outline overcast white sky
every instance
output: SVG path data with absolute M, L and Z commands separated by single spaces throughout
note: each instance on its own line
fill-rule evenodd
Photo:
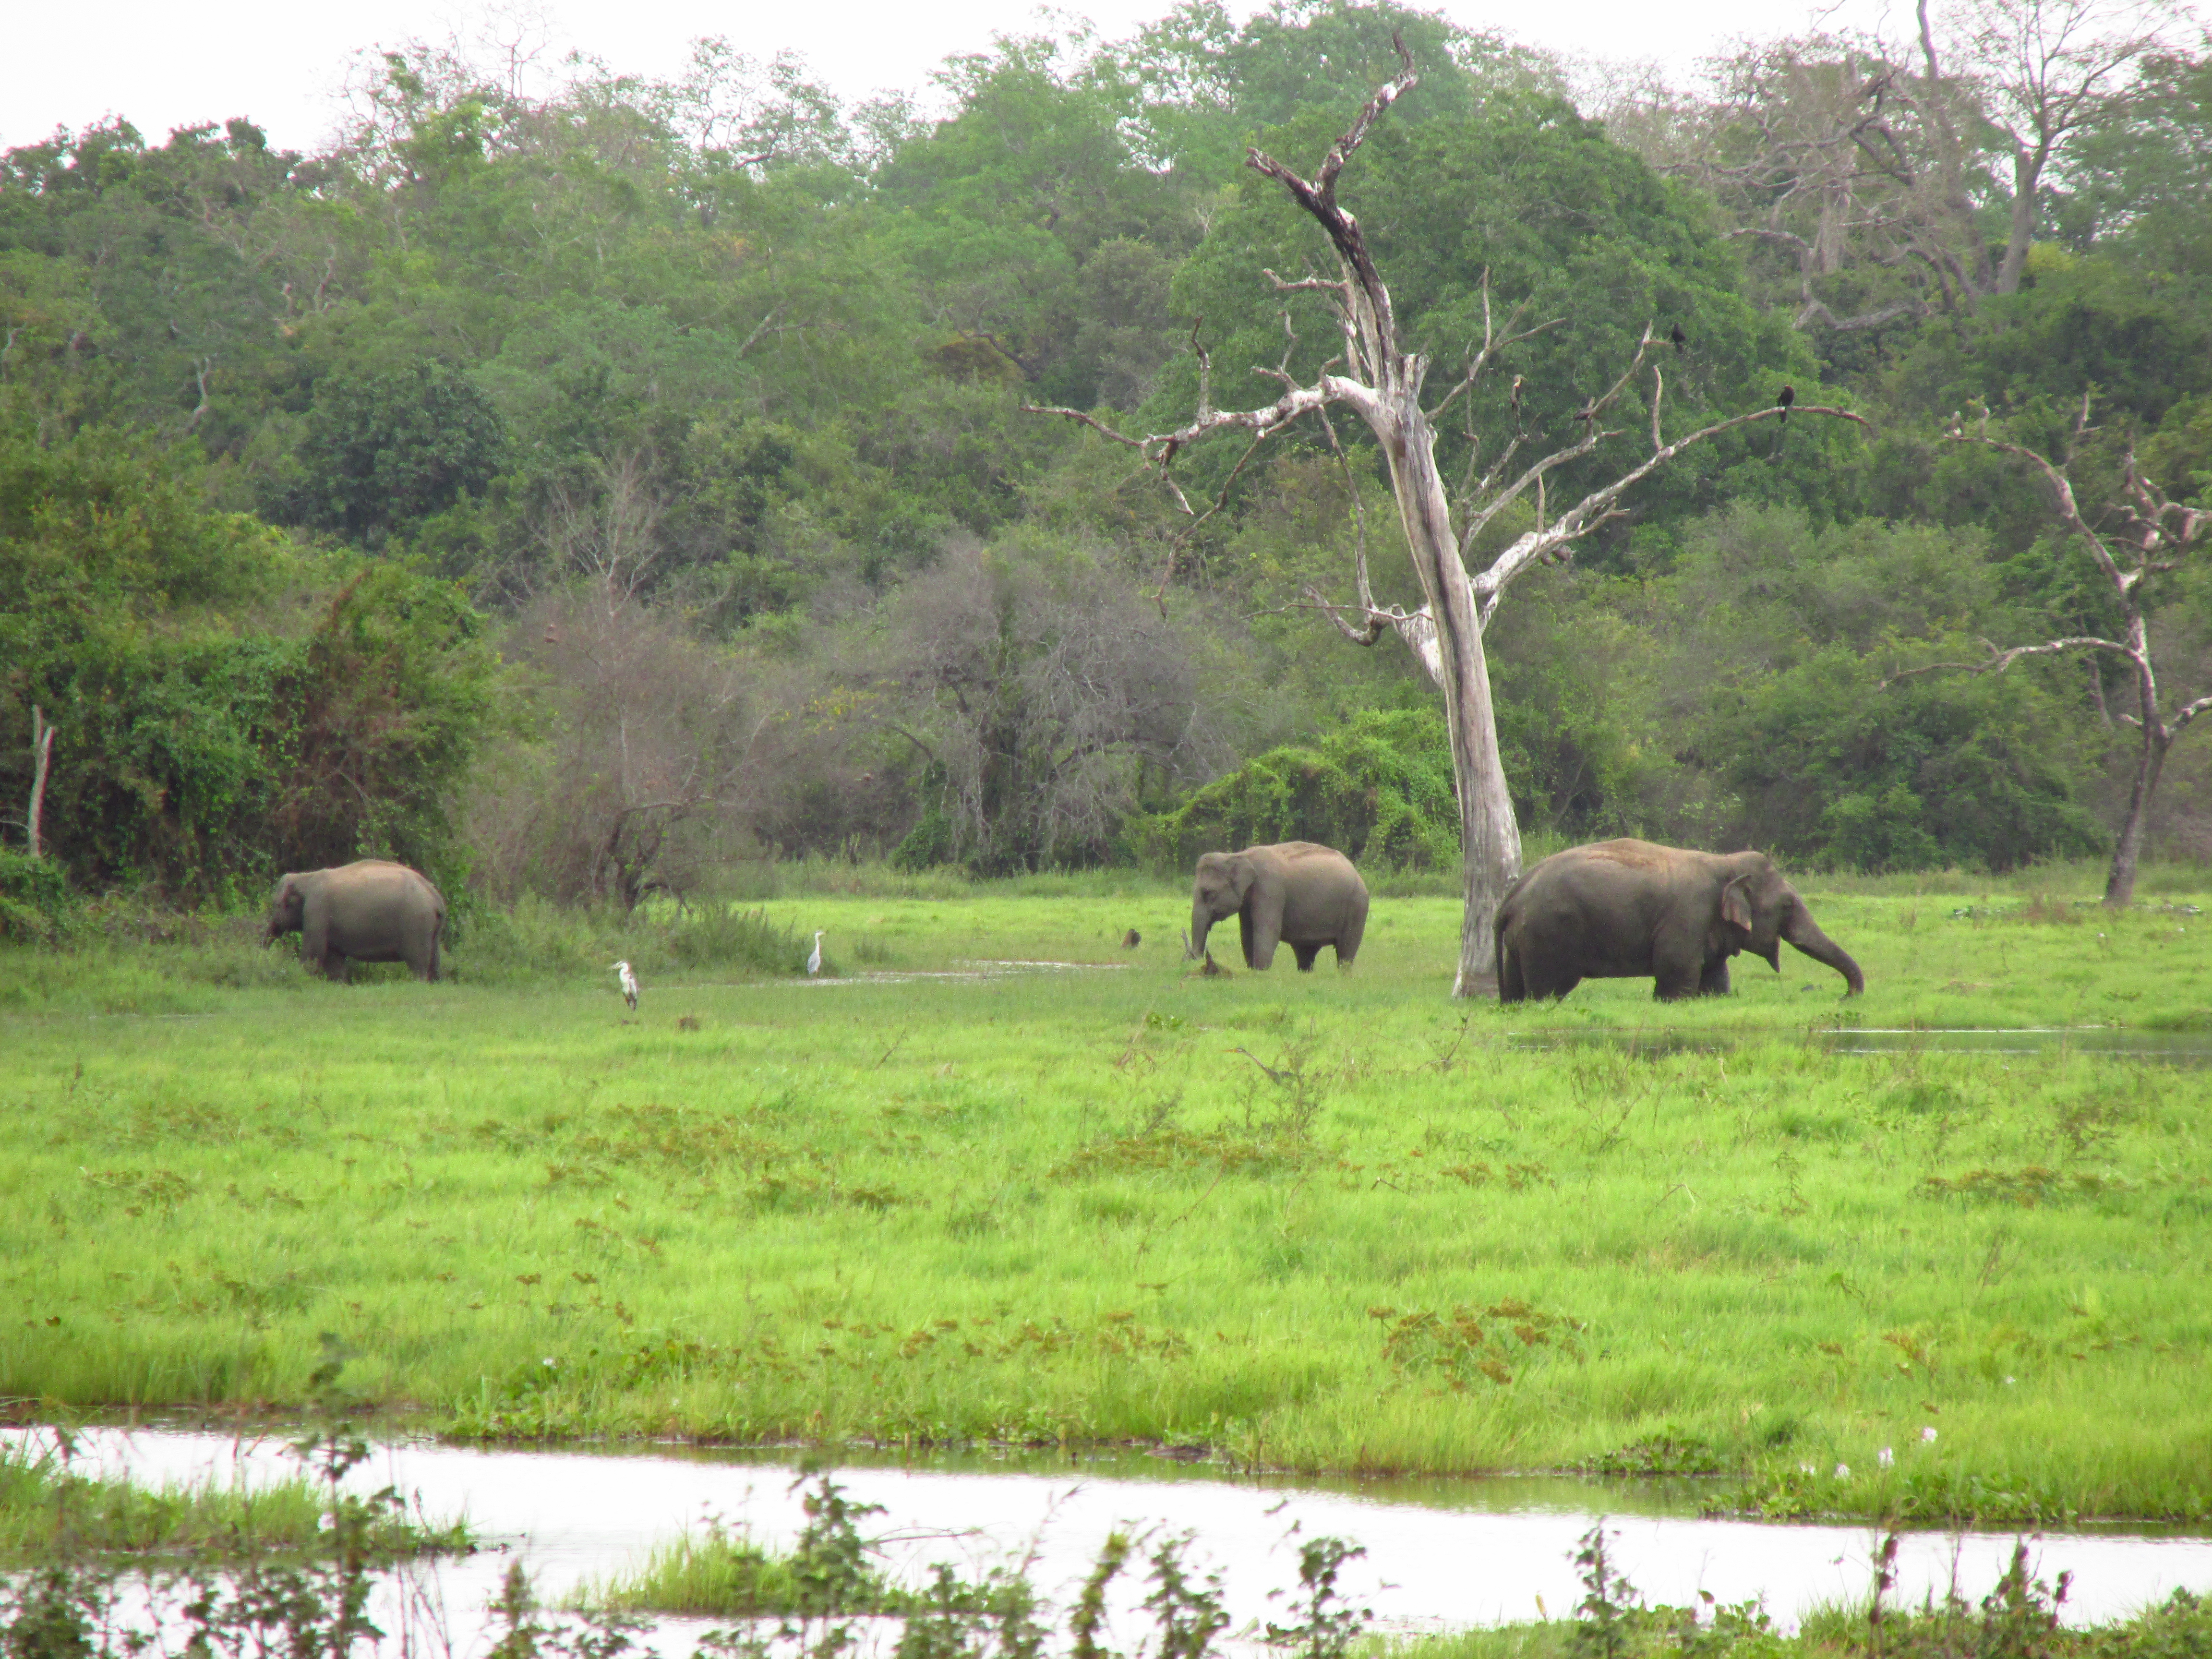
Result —
M 0 148 L 43 138 L 59 125 L 81 129 L 111 113 L 127 116 L 155 143 L 177 125 L 247 114 L 282 147 L 313 149 L 333 129 L 347 58 L 361 47 L 478 32 L 485 9 L 470 0 L 212 0 L 197 6 L 166 0 L 0 0 Z M 793 49 L 843 94 L 857 97 L 880 88 L 918 88 L 945 55 L 985 47 L 994 33 L 1036 27 L 1036 0 L 939 0 L 938 3 L 829 0 L 770 4 L 747 0 L 520 0 L 549 24 L 557 45 L 583 48 L 619 70 L 661 74 L 677 68 L 691 38 L 718 33 L 757 58 Z M 1796 33 L 1816 15 L 1799 0 L 1446 0 L 1440 9 L 1460 22 L 1581 56 L 1657 60 L 1678 70 L 1736 38 Z M 1169 9 L 1170 0 L 1099 0 L 1066 6 L 1115 37 Z M 1839 0 L 1822 15 L 1862 27 L 1910 13 L 1910 0 Z M 1254 7 L 1231 0 L 1240 16 Z

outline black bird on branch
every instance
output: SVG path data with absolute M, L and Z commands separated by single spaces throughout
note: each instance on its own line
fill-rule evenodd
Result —
M 1672 325 L 1668 337 L 1680 356 L 1686 351 L 1687 337 L 1678 321 Z
M 1776 401 L 1782 412 L 1778 417 L 1774 444 L 1770 453 L 1770 459 L 1778 455 L 1784 442 L 1789 410 L 1794 402 L 1796 394 L 1792 385 L 1785 384 L 1780 390 Z
M 1596 400 L 1593 398 L 1586 401 L 1584 404 L 1572 417 L 1576 422 L 1587 422 L 1594 421 L 1596 415 Z

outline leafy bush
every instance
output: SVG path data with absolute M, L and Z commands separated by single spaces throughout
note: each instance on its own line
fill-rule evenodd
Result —
M 0 939 L 32 943 L 49 943 L 66 931 L 75 917 L 76 903 L 61 866 L 54 860 L 0 848 Z
M 2080 798 L 2082 774 L 2069 717 L 2027 672 L 2001 677 L 1933 676 L 1875 685 L 1875 664 L 1838 646 L 1752 688 L 1706 728 L 1709 757 L 1739 794 L 1753 842 L 1814 862 L 1879 872 L 1966 866 L 2004 872 L 2039 859 L 2093 854 L 2107 841 L 2102 827 Z
M 1130 820 L 1124 835 L 1142 862 L 1173 869 L 1188 868 L 1202 852 L 1293 840 L 1319 842 L 1367 863 L 1427 868 L 1449 866 L 1457 860 L 1459 829 L 1447 730 L 1440 708 L 1366 711 L 1313 745 L 1287 745 L 1267 751 L 1194 793 L 1178 809 Z
M 35 706 L 57 728 L 44 821 L 52 851 L 80 889 L 147 884 L 180 896 L 233 895 L 284 868 L 319 867 L 370 854 L 398 857 L 450 882 L 456 857 L 447 807 L 488 715 L 495 665 L 476 613 L 458 591 L 394 564 L 322 568 L 282 535 L 243 516 L 206 512 L 194 468 L 173 454 L 90 429 L 60 444 L 0 429 L 0 732 L 27 731 Z M 30 756 L 12 741 L 0 744 L 0 795 L 21 800 L 28 791 Z M 325 594 L 302 612 L 277 610 L 278 599 Z

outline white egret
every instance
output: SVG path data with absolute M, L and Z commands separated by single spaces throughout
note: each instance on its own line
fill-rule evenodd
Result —
M 617 976 L 620 988 L 629 1009 L 633 1012 L 637 1009 L 639 996 L 639 985 L 629 963 L 625 960 L 618 960 L 611 965 Z
M 821 941 L 826 930 L 817 930 L 813 936 L 813 948 L 805 963 L 805 971 L 810 976 L 818 975 L 823 961 Z

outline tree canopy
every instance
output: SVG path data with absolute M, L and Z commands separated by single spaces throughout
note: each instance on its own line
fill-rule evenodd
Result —
M 1382 599 L 1415 603 L 1377 447 L 1306 418 L 1239 471 L 1239 443 L 1197 445 L 1176 466 L 1203 524 L 1113 445 L 1023 406 L 1060 404 L 1137 423 L 1188 413 L 1206 360 L 1217 405 L 1261 404 L 1343 349 L 1321 296 L 1270 285 L 1334 271 L 1326 238 L 1243 155 L 1316 156 L 1407 52 L 1420 79 L 1343 179 L 1413 344 L 1448 371 L 1495 321 L 1533 328 L 1440 428 L 1438 464 L 1452 477 L 1518 436 L 1551 447 L 1655 329 L 1670 433 L 1770 405 L 1781 388 L 1864 414 L 1872 435 L 1802 421 L 1736 428 L 1639 483 L 1568 564 L 1535 575 L 1487 636 L 1514 807 L 1529 829 L 1769 846 L 1799 860 L 1870 867 L 2003 866 L 2097 848 L 2118 823 L 2126 762 L 2112 672 L 2075 659 L 1957 682 L 1892 676 L 1971 641 L 2116 626 L 2028 475 L 1954 428 L 2069 455 L 2090 514 L 2118 502 L 2128 455 L 2177 503 L 2212 489 L 2212 269 L 2204 43 L 2085 15 L 2065 108 L 2031 109 L 1991 30 L 2021 7 L 1932 0 L 1925 42 L 1818 38 L 1755 43 L 1697 87 L 1598 97 L 1572 66 L 1412 6 L 1283 0 L 1249 16 L 1192 0 L 1117 40 L 1070 27 L 946 61 L 929 100 L 844 105 L 798 64 L 702 40 L 682 73 L 654 80 L 580 59 L 543 93 L 422 42 L 375 58 L 338 143 L 312 156 L 276 149 L 246 118 L 149 137 L 115 119 L 0 155 L 0 838 L 20 837 L 34 707 L 57 728 L 46 838 L 79 884 L 220 891 L 295 861 L 386 850 L 508 890 L 613 894 L 603 818 L 562 838 L 507 832 L 571 801 L 632 823 L 654 789 L 605 758 L 625 730 L 652 730 L 666 778 L 706 779 L 651 842 L 667 872 L 769 849 L 891 851 L 1000 870 L 1189 850 L 1161 825 L 1259 823 L 1294 772 L 1426 799 L 1425 680 L 1394 639 L 1362 653 L 1308 606 L 1366 549 Z M 2185 744 L 2169 764 L 2153 846 L 2212 854 L 2212 783 Z M 2200 586 L 2162 586 L 2145 624 L 2184 678 L 2205 678 Z M 1552 481 L 1553 506 L 1619 467 L 1650 419 L 1639 381 L 1607 442 Z M 1432 858 L 1432 823 L 1331 799 L 1310 829 L 1389 822 L 1378 856 Z M 1486 531 L 1493 544 L 1534 524 L 1530 501 Z

